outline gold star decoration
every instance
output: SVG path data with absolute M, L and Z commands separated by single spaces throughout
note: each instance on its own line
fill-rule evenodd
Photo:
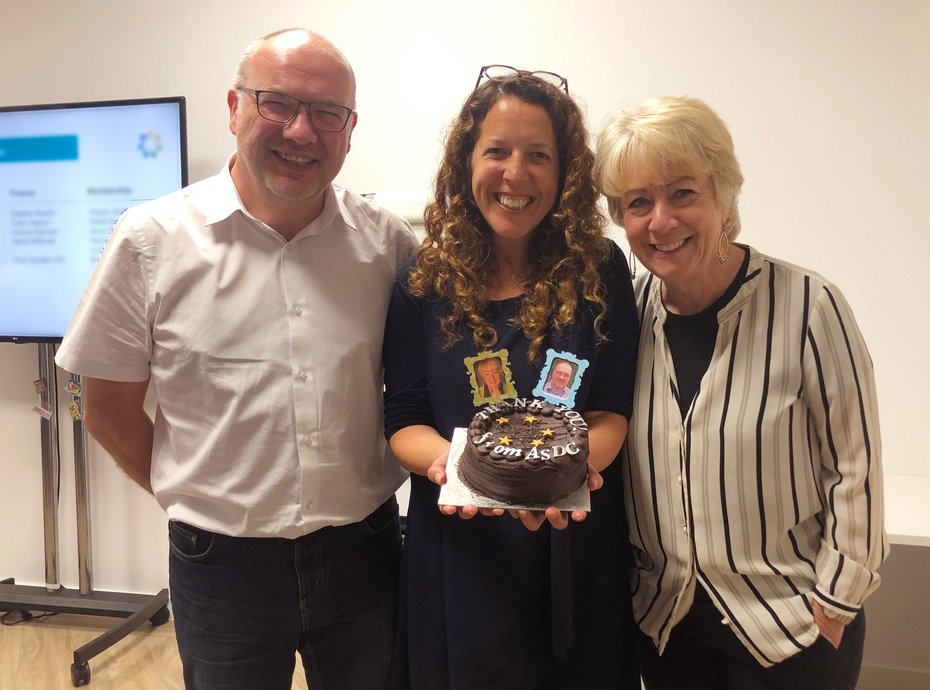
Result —
M 534 447 L 538 447 L 542 445 L 544 445 L 544 441 L 540 439 L 534 439 L 531 443 Z
M 545 438 L 549 438 L 554 436 L 554 432 L 551 428 L 547 428 L 541 432 L 541 436 Z
M 499 437 L 499 444 L 503 445 L 510 446 L 512 442 L 512 439 L 507 436 L 502 436 L 504 437 Z
M 496 423 L 499 425 L 504 425 L 509 424 L 510 421 L 508 417 L 503 417 L 503 416 L 496 419 Z
M 524 423 L 532 425 L 538 421 L 538 418 L 535 417 L 531 415 L 527 415 L 524 419 Z

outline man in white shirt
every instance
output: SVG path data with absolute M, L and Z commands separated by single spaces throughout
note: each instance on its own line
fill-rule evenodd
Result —
M 567 398 L 569 391 L 568 384 L 572 375 L 572 366 L 565 360 L 556 360 L 551 370 L 549 378 L 544 387 L 544 393 L 560 398 Z
M 404 221 L 332 183 L 346 158 L 355 121 L 355 75 L 342 53 L 323 37 L 305 30 L 286 30 L 263 37 L 246 48 L 228 95 L 231 131 L 236 135 L 237 150 L 220 174 L 128 211 L 117 224 L 56 358 L 62 368 L 85 375 L 85 426 L 131 478 L 154 495 L 169 517 L 169 586 L 186 687 L 290 688 L 296 651 L 300 651 L 310 688 L 385 688 L 392 646 L 400 539 L 394 492 L 405 478 L 383 441 L 380 360 L 385 315 L 395 273 L 412 254 L 416 241 Z M 150 384 L 158 402 L 154 422 L 142 407 Z

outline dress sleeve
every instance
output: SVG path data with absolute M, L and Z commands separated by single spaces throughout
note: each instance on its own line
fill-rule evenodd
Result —
M 871 358 L 848 304 L 837 288 L 827 283 L 813 297 L 803 359 L 805 393 L 820 446 L 820 478 L 824 520 L 820 548 L 816 561 L 816 583 L 814 595 L 832 616 L 846 622 L 852 620 L 864 600 L 879 584 L 878 568 L 889 551 L 884 526 L 884 503 L 877 399 Z
M 429 398 L 424 320 L 424 300 L 411 296 L 407 288 L 407 281 L 410 270 L 409 266 L 400 272 L 393 288 L 386 323 L 382 355 L 385 383 L 384 399 L 385 435 L 388 441 L 394 433 L 407 426 L 418 425 L 436 426 Z
M 585 406 L 587 410 L 612 412 L 630 418 L 632 411 L 633 391 L 639 336 L 639 325 L 631 279 L 626 258 L 618 246 L 611 241 L 611 252 L 604 266 L 604 280 L 608 302 L 607 318 L 601 329 L 609 340 L 597 348 L 597 366 L 590 393 Z

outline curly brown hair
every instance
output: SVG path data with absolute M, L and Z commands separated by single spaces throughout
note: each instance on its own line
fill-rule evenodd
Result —
M 425 210 L 426 234 L 409 277 L 408 288 L 413 296 L 437 298 L 449 306 L 440 323 L 446 349 L 461 340 L 466 326 L 480 351 L 496 344 L 499 334 L 484 318 L 490 299 L 486 286 L 492 283 L 497 267 L 494 255 L 494 234 L 472 196 L 471 154 L 479 137 L 481 123 L 498 100 L 508 96 L 545 108 L 556 132 L 559 169 L 557 203 L 531 235 L 528 248 L 532 272 L 525 283 L 520 312 L 514 321 L 529 342 L 528 353 L 531 364 L 537 360 L 542 343 L 550 329 L 560 330 L 574 323 L 580 299 L 589 304 L 594 314 L 595 341 L 605 340 L 601 327 L 607 308 L 604 286 L 599 269 L 609 252 L 609 240 L 604 236 L 605 220 L 597 206 L 598 193 L 592 175 L 594 160 L 583 115 L 573 100 L 559 89 L 532 76 L 521 75 L 485 81 L 468 97 L 447 135 L 444 153 L 435 181 L 435 199 Z

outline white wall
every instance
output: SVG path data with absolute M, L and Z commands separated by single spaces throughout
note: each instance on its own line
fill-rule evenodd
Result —
M 844 1 L 614 0 L 474 0 L 449 8 L 434 0 L 338 2 L 203 0 L 57 2 L 6 5 L 3 12 L 4 39 L 0 44 L 0 105 L 172 95 L 187 96 L 192 182 L 218 170 L 234 146 L 226 125 L 225 94 L 241 48 L 255 36 L 286 26 L 311 26 L 331 38 L 352 60 L 359 81 L 359 122 L 340 182 L 358 191 L 421 189 L 430 185 L 444 128 L 472 87 L 481 64 L 502 63 L 564 74 L 595 131 L 612 108 L 634 105 L 648 96 L 688 93 L 708 100 L 730 124 L 747 181 L 741 199 L 744 240 L 767 252 L 819 270 L 839 284 L 853 306 L 874 357 L 880 394 L 886 469 L 903 474 L 930 474 L 921 430 L 928 424 L 930 372 L 924 361 L 928 331 L 922 311 L 930 246 L 926 208 L 930 175 L 930 3 L 925 0 Z M 36 377 L 36 346 L 0 344 L 0 574 L 31 585 L 43 583 L 39 431 L 32 380 Z M 154 502 L 119 474 L 106 455 L 94 447 L 91 460 L 97 589 L 156 591 L 167 584 L 164 519 Z M 76 587 L 70 424 L 62 424 L 61 580 Z

